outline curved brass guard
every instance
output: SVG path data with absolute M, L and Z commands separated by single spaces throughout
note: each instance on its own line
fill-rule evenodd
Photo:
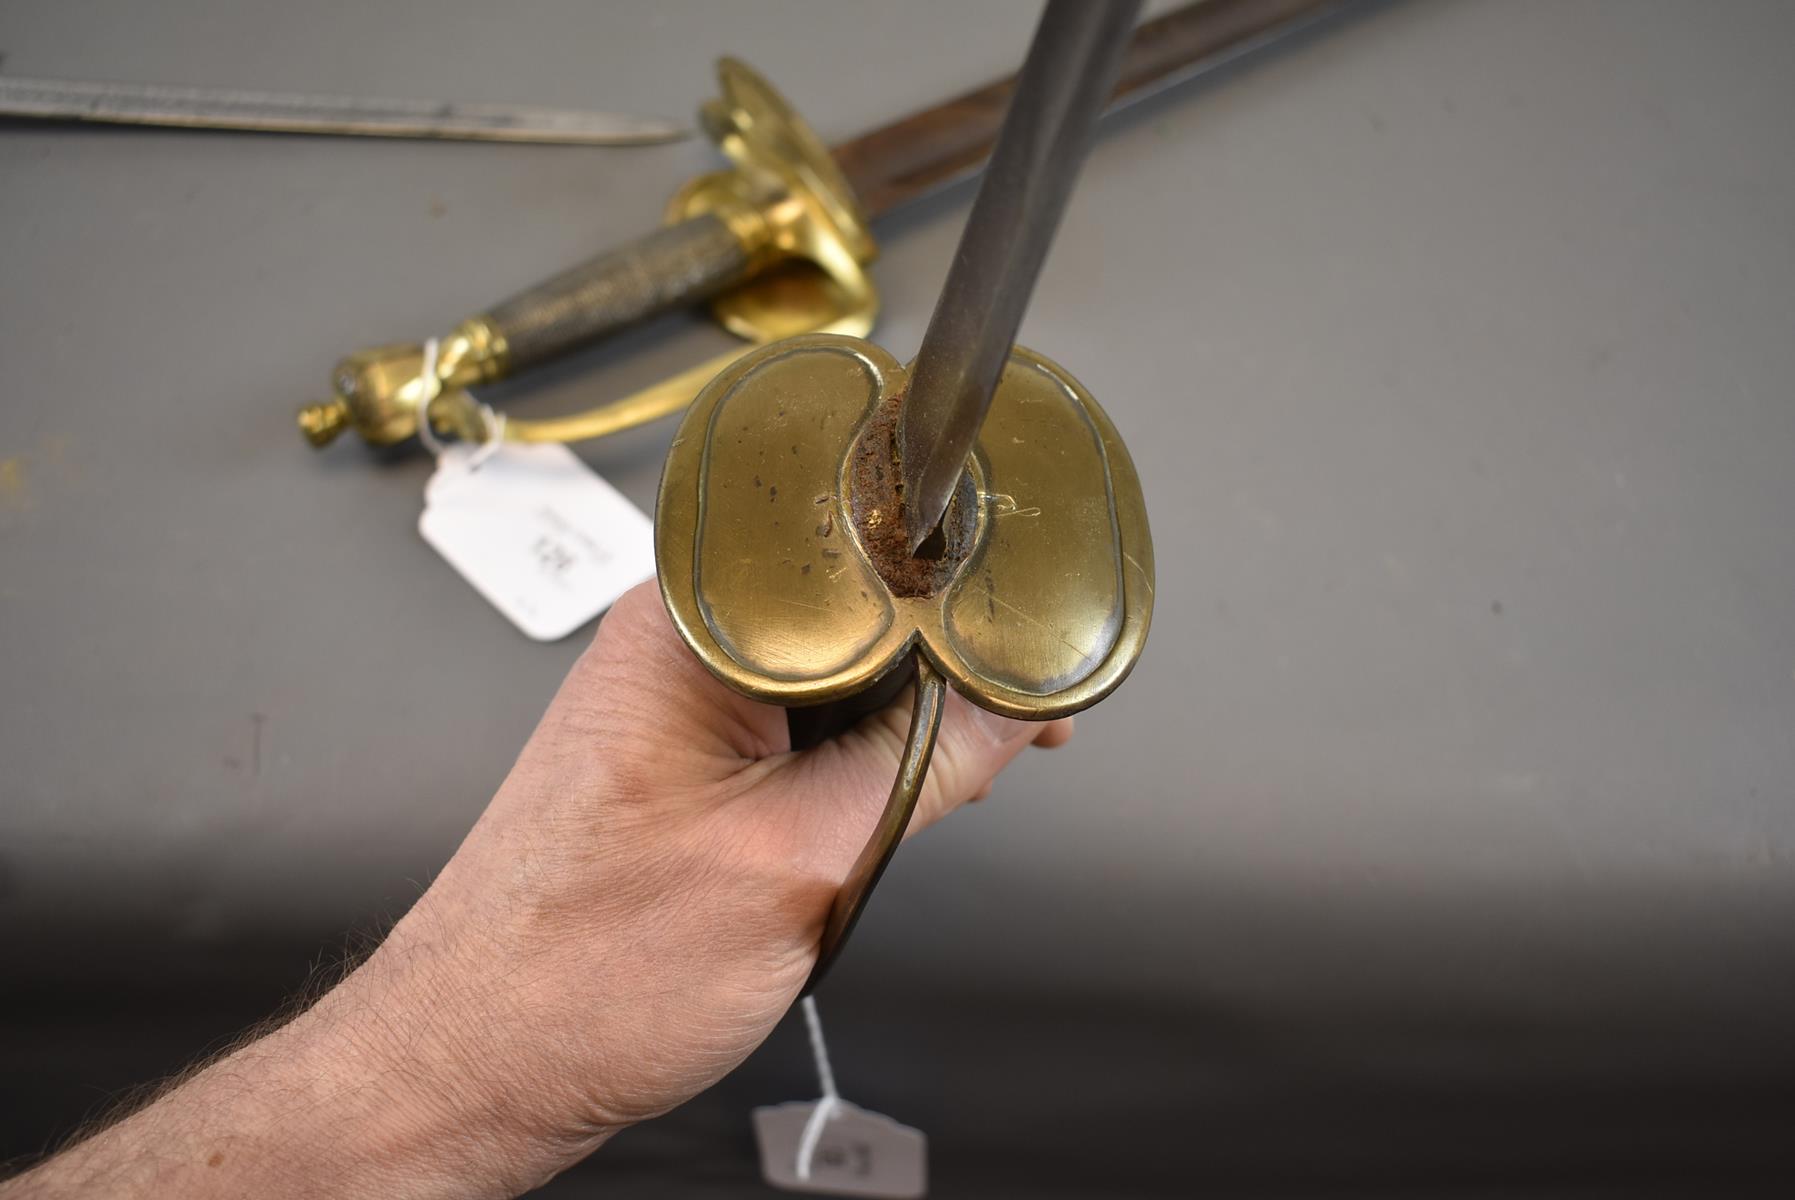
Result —
M 745 345 L 708 360 L 621 399 L 559 418 L 531 418 L 509 417 L 504 427 L 504 440 L 531 443 L 584 441 L 622 432 L 686 409 L 703 387 L 726 368 L 759 346 Z M 485 425 L 469 392 L 445 392 L 432 404 L 432 422 L 442 432 L 470 436 L 477 440 Z M 863 336 L 872 329 L 877 311 L 876 303 L 840 313 L 818 328 L 816 332 Z M 453 411 L 445 415 L 436 405 L 451 406 Z
M 825 926 L 819 958 L 802 992 L 806 995 L 815 990 L 844 947 L 871 894 L 908 827 L 921 792 L 940 726 L 946 690 L 945 680 L 920 649 L 915 652 L 917 679 L 911 721 L 898 774 L 878 823 L 834 901 Z
M 523 442 L 574 442 L 598 438 L 627 430 L 684 410 L 709 380 L 753 347 L 744 348 L 717 356 L 621 399 L 585 411 L 556 418 L 508 418 L 505 427 L 505 440 Z

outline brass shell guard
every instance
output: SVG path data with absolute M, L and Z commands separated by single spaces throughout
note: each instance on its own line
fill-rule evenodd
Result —
M 1154 584 L 1152 543 L 1138 475 L 1119 433 L 1088 391 L 1053 361 L 1019 346 L 1013 351 L 969 467 L 978 500 L 976 549 L 942 589 L 918 596 L 887 591 L 856 530 L 848 457 L 874 406 L 904 391 L 908 371 L 883 349 L 859 339 L 813 333 L 759 348 L 715 377 L 692 406 L 672 443 L 655 506 L 656 558 L 662 596 L 683 639 L 712 673 L 745 696 L 784 706 L 816 705 L 855 695 L 875 683 L 919 647 L 957 690 L 982 707 L 1017 719 L 1046 720 L 1082 711 L 1118 687 L 1138 658 L 1150 624 Z
M 909 822 L 929 762 L 944 683 L 981 707 L 1018 719 L 1045 720 L 1085 710 L 1119 685 L 1139 658 L 1151 620 L 1155 563 L 1143 497 L 1133 463 L 1114 426 L 1082 385 L 1051 361 L 1018 346 L 1012 353 L 961 487 L 975 508 L 968 537 L 944 559 L 943 576 L 916 588 L 912 576 L 880 565 L 876 533 L 894 519 L 891 510 L 859 502 L 879 492 L 880 422 L 908 385 L 908 370 L 880 348 L 855 338 L 810 334 L 759 348 L 716 376 L 693 403 L 670 450 L 656 505 L 656 560 L 662 598 L 685 643 L 717 678 L 749 698 L 789 706 L 812 706 L 851 698 L 878 684 L 913 656 L 918 669 L 917 701 L 899 775 L 882 816 L 832 907 L 811 988 L 835 958 Z
M 838 325 L 844 315 L 855 313 L 865 328 L 836 328 L 832 331 L 860 335 L 870 331 L 879 309 L 876 291 L 864 268 L 877 257 L 877 246 L 850 186 L 817 136 L 770 84 L 742 61 L 725 56 L 717 65 L 722 95 L 700 107 L 700 123 L 736 168 L 695 178 L 674 195 L 664 216 L 668 225 L 705 213 L 717 215 L 734 231 L 741 245 L 770 273 L 728 293 L 712 302 L 713 313 L 724 326 L 749 342 L 762 343 Z

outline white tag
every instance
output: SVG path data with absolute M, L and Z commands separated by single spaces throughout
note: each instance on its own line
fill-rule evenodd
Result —
M 652 522 L 622 495 L 563 445 L 503 443 L 481 461 L 470 462 L 480 448 L 460 443 L 445 447 L 425 491 L 425 507 L 419 519 L 419 533 L 487 600 L 531 638 L 548 642 L 567 636 L 605 609 L 625 591 L 655 573 Z
M 765 1182 L 780 1189 L 843 1196 L 909 1200 L 927 1195 L 926 1138 L 922 1132 L 838 1099 L 816 1143 L 808 1179 L 798 1178 L 797 1161 L 804 1129 L 820 1101 L 798 1102 L 754 1108 L 752 1115 Z

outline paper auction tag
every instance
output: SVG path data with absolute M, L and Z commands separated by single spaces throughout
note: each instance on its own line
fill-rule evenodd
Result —
M 549 642 L 567 636 L 613 603 L 624 591 L 655 574 L 651 520 L 563 445 L 504 443 L 480 459 L 479 447 L 455 443 L 444 448 L 427 487 L 418 531 L 476 590 L 532 639 Z
M 927 1195 L 926 1138 L 922 1132 L 838 1099 L 816 1142 L 807 1179 L 798 1175 L 799 1148 L 806 1126 L 820 1101 L 796 1102 L 754 1108 L 752 1115 L 764 1181 L 783 1190 L 843 1196 L 909 1200 Z

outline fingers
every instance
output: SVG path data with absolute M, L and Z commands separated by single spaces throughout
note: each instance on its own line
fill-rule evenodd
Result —
M 908 736 L 913 692 L 847 732 L 804 753 L 791 755 L 784 710 L 742 698 L 711 675 L 682 641 L 651 581 L 619 598 L 560 691 L 529 749 L 584 758 L 601 753 L 611 775 L 636 775 L 659 786 L 720 784 L 734 776 L 747 783 L 763 820 L 783 826 L 830 873 L 850 867 L 886 804 Z M 989 794 L 996 776 L 1028 746 L 1061 747 L 1072 737 L 1072 719 L 1041 723 L 1010 720 L 979 708 L 949 689 L 933 757 L 909 832 L 923 829 L 958 807 Z
M 739 770 L 743 763 L 786 751 L 790 747 L 783 710 L 743 698 L 715 679 L 684 643 L 669 618 L 653 580 L 631 589 L 618 599 L 601 622 L 593 642 L 572 669 L 544 719 L 539 735 L 550 734 L 556 741 L 589 754 L 601 744 L 609 754 L 627 756 L 641 752 L 660 773 L 676 773 L 686 782 L 711 782 Z
M 854 862 L 887 802 L 910 727 L 911 691 L 835 739 L 788 759 L 767 783 L 783 792 L 793 824 L 817 856 L 844 872 Z M 1061 746 L 1072 738 L 1072 721 L 1017 721 L 984 711 L 950 690 L 941 718 L 941 729 L 908 833 L 926 828 L 961 806 L 989 794 L 994 778 L 1031 744 Z
M 1070 743 L 1074 732 L 1074 718 L 1069 717 L 1044 723 L 1039 734 L 1034 741 L 1035 746 L 1045 749 L 1056 749 Z
M 1073 731 L 1073 718 L 1044 723 L 1014 720 L 983 710 L 950 690 L 935 751 L 922 794 L 908 833 L 916 833 L 965 804 L 988 796 L 998 775 L 1030 744 L 1052 749 L 1070 742 Z M 887 776 L 896 771 L 897 758 L 890 759 Z M 908 709 L 903 714 L 907 729 Z

